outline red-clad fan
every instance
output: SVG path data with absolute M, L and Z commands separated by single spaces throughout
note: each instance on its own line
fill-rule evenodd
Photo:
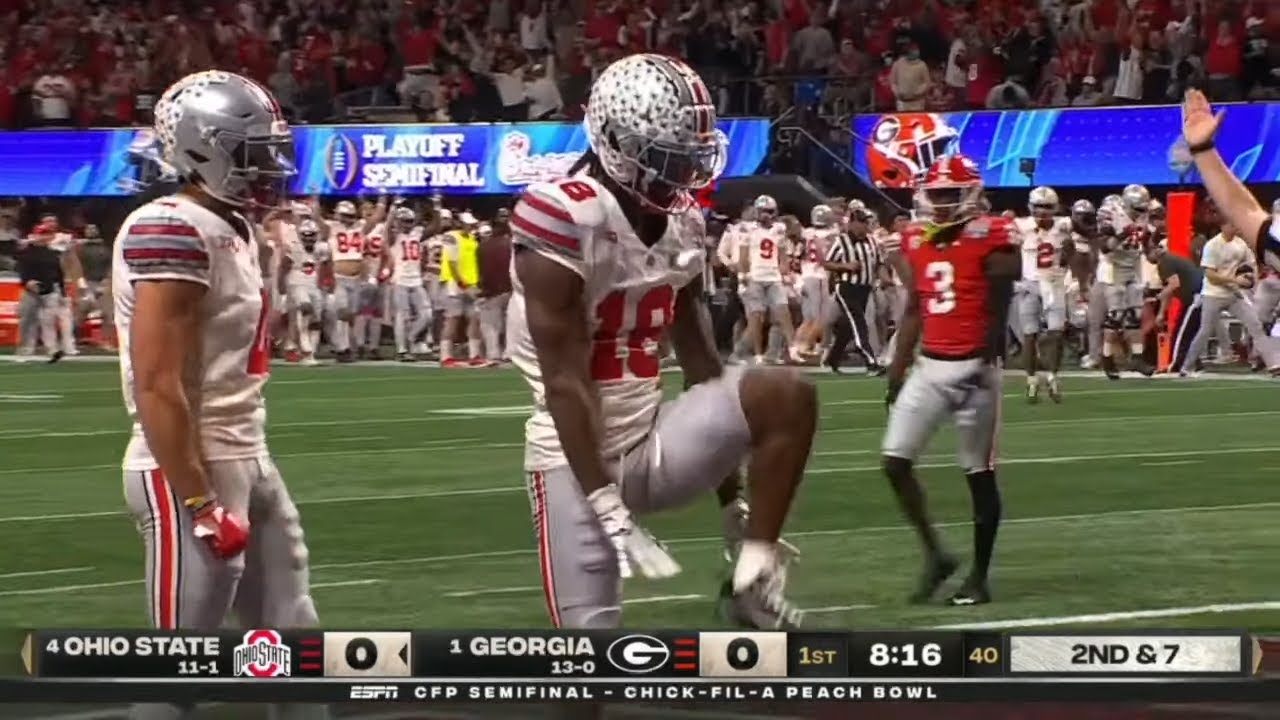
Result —
M 937 159 L 916 192 L 917 210 L 927 221 L 911 225 L 904 234 L 902 250 L 906 263 L 899 263 L 907 293 L 906 306 L 888 372 L 890 415 L 882 447 L 884 468 L 905 515 L 918 532 L 926 553 L 925 569 L 913 601 L 926 602 L 958 567 L 957 561 L 943 548 L 931 522 L 913 464 L 943 420 L 950 418 L 956 426 L 958 460 L 971 490 L 975 522 L 975 558 L 970 576 L 950 601 L 954 606 L 990 602 L 987 577 L 1002 506 L 993 468 L 1001 388 L 1000 361 L 1013 284 L 1020 275 L 1020 259 L 1008 219 L 986 215 L 981 208 L 983 188 L 979 169 L 963 155 Z M 919 340 L 921 356 L 913 358 Z M 909 377 L 906 368 L 915 360 Z

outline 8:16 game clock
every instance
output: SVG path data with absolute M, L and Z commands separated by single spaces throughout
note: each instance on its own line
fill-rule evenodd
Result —
M 964 643 L 959 633 L 885 632 L 881 633 L 859 633 L 852 636 L 850 647 L 850 672 L 855 677 L 884 677 L 903 678 L 932 677 L 963 677 L 965 672 Z

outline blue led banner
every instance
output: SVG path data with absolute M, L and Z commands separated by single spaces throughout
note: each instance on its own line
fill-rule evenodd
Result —
M 562 176 L 587 147 L 586 136 L 578 123 L 535 123 L 458 125 L 395 125 L 309 126 L 294 128 L 299 173 L 290 189 L 296 194 L 353 195 L 364 193 L 420 194 L 424 193 L 467 194 L 516 192 L 531 182 Z M 151 131 L 144 129 L 0 132 L 0 196 L 125 196 L 160 172 Z M 718 125 L 730 144 L 724 178 L 755 175 L 768 155 L 770 124 L 766 119 L 732 119 Z
M 958 149 L 980 165 L 987 187 L 1025 187 L 1030 183 L 1019 167 L 1025 157 L 1037 160 L 1034 183 L 1061 187 L 1129 184 L 1172 185 L 1180 182 L 1172 150 L 1180 136 L 1181 115 L 1179 106 L 1155 106 L 1014 111 L 986 111 L 947 113 L 907 113 L 856 116 L 853 122 L 852 164 L 861 177 L 884 188 L 906 188 L 934 155 Z M 1228 106 L 1224 124 L 1216 145 L 1238 177 L 1257 183 L 1280 181 L 1280 103 L 1253 103 Z

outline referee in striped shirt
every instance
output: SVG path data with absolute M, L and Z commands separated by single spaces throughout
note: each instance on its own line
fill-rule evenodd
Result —
M 829 248 L 823 265 L 830 274 L 837 311 L 832 344 L 824 363 L 838 374 L 850 340 L 864 359 L 869 374 L 882 375 L 885 370 L 877 363 L 874 351 L 870 345 L 866 314 L 881 260 L 879 248 L 870 235 L 872 215 L 869 210 L 856 208 L 850 214 L 847 232 L 839 235 Z

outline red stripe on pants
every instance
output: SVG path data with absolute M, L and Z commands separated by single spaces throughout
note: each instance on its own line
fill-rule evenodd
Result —
M 545 600 L 550 617 L 554 627 L 559 628 L 561 624 L 554 582 L 547 500 L 544 475 L 540 472 L 534 472 L 533 477 L 534 487 L 535 509 L 537 517 L 538 550 Z
M 178 525 L 177 510 L 163 474 L 158 468 L 150 473 L 151 489 L 155 497 L 157 561 L 154 571 L 157 597 L 155 617 L 158 629 L 177 629 L 176 599 L 178 571 Z

